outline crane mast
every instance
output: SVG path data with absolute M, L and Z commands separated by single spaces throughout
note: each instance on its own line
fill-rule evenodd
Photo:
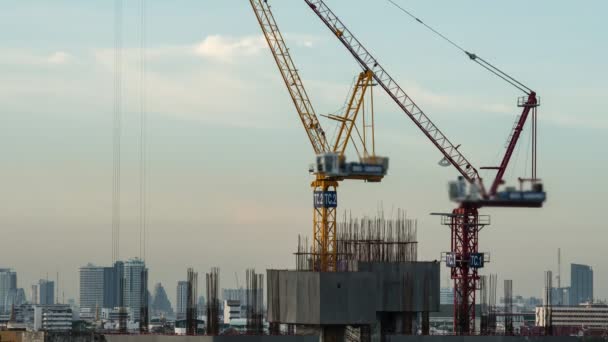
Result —
M 341 116 L 335 115 L 329 117 L 340 123 L 339 132 L 335 143 L 330 145 L 320 124 L 283 37 L 266 0 L 250 0 L 253 10 L 291 97 L 317 157 L 316 166 L 310 171 L 315 174 L 315 179 L 311 184 L 313 191 L 313 230 L 312 259 L 313 270 L 322 271 L 335 271 L 337 263 L 336 226 L 337 190 L 340 180 L 353 179 L 375 182 L 380 182 L 388 170 L 388 158 L 377 157 L 373 151 L 370 157 L 365 136 L 362 139 L 363 156 L 358 163 L 346 163 L 344 154 L 349 141 L 353 140 L 352 131 L 358 131 L 355 124 L 359 113 L 362 109 L 366 93 L 373 84 L 372 74 L 368 72 L 360 73 L 352 91 L 345 113 Z M 372 124 L 372 145 L 373 143 L 373 122 Z M 365 123 L 363 129 L 366 130 Z

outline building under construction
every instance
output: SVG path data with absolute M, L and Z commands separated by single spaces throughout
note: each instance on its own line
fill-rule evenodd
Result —
M 318 272 L 314 270 L 314 260 L 320 260 L 300 238 L 296 255 L 297 268 L 293 270 L 267 270 L 268 303 L 267 314 L 269 323 L 275 334 L 286 333 L 301 335 L 320 335 L 327 341 L 341 341 L 347 338 L 364 341 L 388 335 L 400 334 L 429 333 L 429 312 L 439 310 L 440 263 L 436 261 L 423 262 L 417 261 L 416 221 L 407 219 L 404 213 L 399 212 L 397 219 L 376 218 L 346 219 L 337 226 L 337 270 L 333 272 Z

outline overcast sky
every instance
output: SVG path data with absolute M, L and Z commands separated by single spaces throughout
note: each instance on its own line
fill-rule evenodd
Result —
M 149 129 L 149 240 L 147 260 L 150 270 L 150 288 L 160 280 L 174 302 L 176 281 L 185 278 L 187 266 L 204 273 L 214 266 L 221 267 L 221 286 L 235 286 L 235 271 L 243 284 L 245 268 L 292 268 L 298 234 L 311 235 L 311 178 L 306 171 L 314 156 L 247 0 L 159 1 L 148 0 L 146 99 Z M 89 262 L 104 266 L 111 262 L 111 245 L 114 1 L 63 1 L 3 0 L 0 6 L 0 147 L 2 189 L 0 197 L 0 267 L 12 267 L 18 272 L 19 286 L 27 288 L 38 279 L 60 273 L 60 287 L 66 298 L 78 298 L 78 268 Z M 606 0 L 586 1 L 584 6 L 570 1 L 423 1 L 399 0 L 401 4 L 456 41 L 522 80 L 540 94 L 539 171 L 548 192 L 548 202 L 542 210 L 504 209 L 482 210 L 492 216 L 492 224 L 480 234 L 480 250 L 491 252 L 491 261 L 483 272 L 514 280 L 514 294 L 541 296 L 544 269 L 556 270 L 557 248 L 561 246 L 565 284 L 569 283 L 569 262 L 589 264 L 594 268 L 597 297 L 608 298 L 608 263 L 604 260 L 608 234 L 603 213 L 606 204 L 608 163 L 606 154 L 608 57 Z M 382 0 L 327 0 L 334 10 L 433 120 L 477 167 L 496 165 L 518 110 L 515 105 L 520 92 L 488 73 Z M 449 232 L 431 212 L 448 212 L 455 206 L 447 200 L 446 183 L 457 176 L 453 169 L 438 167 L 440 154 L 384 94 L 377 93 L 377 152 L 391 158 L 389 176 L 380 184 L 343 183 L 339 190 L 339 207 L 357 216 L 374 214 L 382 207 L 387 215 L 401 207 L 419 221 L 419 259 L 433 260 L 449 249 Z M 361 71 L 350 56 L 302 1 L 271 1 L 275 14 L 318 113 L 332 113 L 341 107 L 354 76 Z M 123 60 L 124 115 L 122 173 L 121 259 L 139 255 L 139 174 L 140 32 L 139 1 L 126 1 Z M 507 176 L 510 182 L 530 174 L 527 167 L 529 132 L 525 134 Z M 331 122 L 322 121 L 329 133 L 334 130 Z

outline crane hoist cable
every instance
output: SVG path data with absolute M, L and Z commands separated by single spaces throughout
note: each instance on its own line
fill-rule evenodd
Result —
M 470 59 L 478 64 L 498 77 L 502 79 L 528 95 L 533 92 L 530 88 L 500 69 L 474 53 L 470 52 L 437 30 L 420 19 L 411 12 L 392 0 L 385 0 L 388 2 L 423 26 L 454 47 L 467 55 Z
M 513 129 L 507 145 L 507 150 L 499 167 L 481 168 L 482 169 L 496 169 L 498 172 L 490 189 L 491 196 L 496 193 L 498 186 L 502 183 L 504 174 L 506 170 L 521 133 L 523 129 L 529 113 L 532 113 L 533 148 L 532 179 L 536 181 L 536 130 L 537 123 L 536 108 L 540 103 L 535 91 L 534 91 L 516 79 L 476 54 L 468 51 L 431 26 L 427 24 L 408 10 L 401 6 L 393 0 L 385 0 L 388 2 L 454 47 L 463 52 L 473 61 L 521 91 L 527 95 L 527 99 L 520 100 L 519 106 L 524 108 Z

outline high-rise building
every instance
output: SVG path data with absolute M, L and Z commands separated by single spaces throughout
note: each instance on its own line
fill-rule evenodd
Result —
M 133 320 L 139 321 L 142 305 L 147 306 L 147 296 L 143 296 L 147 293 L 147 270 L 143 261 L 137 258 L 133 258 L 124 263 L 124 286 L 123 291 L 124 303 L 123 305 L 131 310 Z
M 40 305 L 51 305 L 55 304 L 55 285 L 54 281 L 52 281 L 41 279 L 38 284 L 38 290 L 39 295 L 38 297 Z
M 31 304 L 39 304 L 39 299 L 38 294 L 39 296 L 38 286 L 37 284 L 33 284 L 31 287 Z
M 7 302 L 8 298 L 11 294 L 11 293 L 17 289 L 17 277 L 16 273 L 10 269 L 6 268 L 0 268 L 0 313 L 5 313 L 10 311 L 10 307 Z
M 8 295 L 6 297 L 5 304 L 8 309 L 9 307 L 9 312 L 13 307 L 17 307 L 21 305 L 26 303 L 26 301 L 25 292 L 23 288 L 17 288 L 9 291 Z
M 594 298 L 593 295 L 593 271 L 591 267 L 587 265 L 575 264 L 571 264 L 571 272 L 570 301 L 569 305 L 578 305 L 585 302 L 592 302 Z
M 176 311 L 177 319 L 185 319 L 187 311 L 188 285 L 188 281 L 178 281 L 177 286 L 176 307 Z
M 173 316 L 173 311 L 172 307 L 165 290 L 161 283 L 157 283 L 154 288 L 154 291 L 151 297 L 151 303 L 150 308 L 152 312 L 153 317 L 156 316 Z
M 79 273 L 80 282 L 79 286 L 80 302 L 80 307 L 93 309 L 104 306 L 104 281 L 105 267 L 99 267 L 89 263 L 88 265 L 80 268 Z
M 555 306 L 566 306 L 570 305 L 570 288 L 568 287 L 563 287 L 561 288 L 552 288 L 551 297 L 551 304 Z
M 248 295 L 252 298 L 253 294 L 252 289 L 247 289 L 240 287 L 242 288 L 226 288 L 222 289 L 223 300 L 238 301 L 242 303 L 243 305 L 247 305 Z M 264 292 L 262 288 L 257 288 L 257 298 L 263 301 L 264 295 L 263 297 Z
M 108 267 L 104 267 L 103 304 L 103 308 L 116 308 L 124 305 L 124 300 L 123 296 L 124 288 L 124 262 L 120 261 L 116 261 L 113 266 Z

